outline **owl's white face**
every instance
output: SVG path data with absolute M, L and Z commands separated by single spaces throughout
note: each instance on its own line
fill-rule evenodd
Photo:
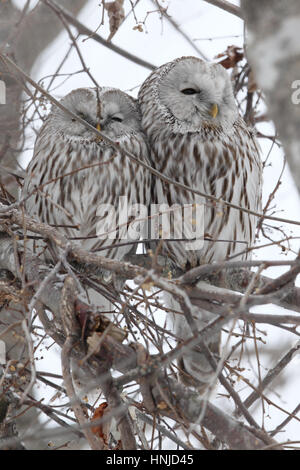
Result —
M 74 90 L 62 99 L 61 103 L 71 111 L 94 127 L 98 129 L 113 140 L 117 139 L 122 136 L 130 135 L 136 132 L 140 132 L 140 115 L 134 99 L 119 90 L 110 88 L 94 89 L 96 88 L 83 88 Z M 93 142 L 97 141 L 97 135 L 87 128 L 81 123 L 55 106 L 49 116 L 48 126 L 50 126 L 52 131 L 57 132 L 61 135 L 72 140 L 83 140 Z
M 158 93 L 160 101 L 168 110 L 172 115 L 186 127 L 195 130 L 208 123 L 217 126 L 228 127 L 232 125 L 236 119 L 238 114 L 229 77 L 225 70 L 221 65 L 215 64 L 211 64 L 201 61 L 200 59 L 187 57 L 180 60 L 162 79 L 158 87 Z

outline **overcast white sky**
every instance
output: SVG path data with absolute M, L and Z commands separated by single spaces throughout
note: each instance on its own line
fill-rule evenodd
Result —
M 202 39 L 195 42 L 209 60 L 214 60 L 215 56 L 231 45 L 243 46 L 243 22 L 238 18 L 200 0 L 171 0 L 162 2 L 165 6 L 169 5 L 168 12 L 191 39 Z M 113 38 L 114 43 L 134 54 L 158 66 L 179 56 L 197 54 L 192 46 L 165 20 L 161 22 L 157 13 L 150 13 L 147 19 L 144 33 L 132 29 L 136 24 L 132 13 Z M 136 96 L 138 88 L 148 75 L 150 71 L 123 58 L 90 39 L 85 41 L 80 40 L 79 45 L 87 66 L 100 85 L 117 87 Z M 288 168 L 285 169 L 280 188 L 276 194 L 274 205 L 279 215 L 286 218 L 300 220 L 300 201 Z M 36 63 L 32 77 L 37 80 L 54 73 L 69 47 L 70 40 L 64 31 L 57 39 L 43 54 Z M 299 376 L 299 358 L 286 372 L 295 383 L 283 391 L 282 397 L 272 396 L 283 407 L 292 410 L 299 400 L 300 381 Z M 264 202 L 273 189 L 282 168 L 283 158 L 282 151 L 275 148 L 272 152 L 264 176 Z M 94 31 L 101 21 L 101 11 L 98 1 L 90 0 L 79 16 L 80 21 Z M 54 96 L 59 98 L 75 88 L 93 86 L 86 74 L 76 75 L 53 91 Z M 296 340 L 279 330 L 275 334 L 269 327 L 268 347 L 273 350 L 275 358 L 277 345 Z M 279 259 L 284 256 L 293 257 L 291 252 L 282 253 L 280 249 L 273 247 L 259 250 L 259 259 Z M 151 0 L 141 0 L 135 10 L 138 20 L 142 21 L 145 17 L 145 12 L 154 10 Z M 81 64 L 73 51 L 61 72 L 69 73 L 81 69 Z M 299 433 L 299 423 L 292 421 L 283 439 L 290 438 L 295 439 Z M 270 140 L 260 139 L 264 159 L 267 155 L 271 145 Z M 274 131 L 271 124 L 260 125 L 261 132 L 271 135 Z M 267 306 L 257 310 L 271 313 L 280 312 L 278 308 Z M 109 32 L 106 23 L 98 32 L 106 38 Z M 289 226 L 288 231 L 292 231 L 300 237 L 300 227 Z M 28 162 L 32 155 L 32 151 L 27 151 L 23 160 Z M 294 250 L 299 249 L 299 239 L 291 244 Z M 130 11 L 130 2 L 125 0 L 126 11 Z M 24 0 L 14 0 L 17 5 L 24 5 Z M 276 418 L 280 422 L 285 416 L 281 413 Z M 273 269 L 273 275 L 283 271 L 279 269 Z M 215 404 L 222 406 L 219 398 Z M 204 38 L 219 38 L 212 40 L 204 40 Z M 228 407 L 226 400 L 223 406 Z M 55 83 L 63 82 L 63 78 Z M 276 424 L 272 420 L 271 427 Z M 263 325 L 262 330 L 268 330 Z

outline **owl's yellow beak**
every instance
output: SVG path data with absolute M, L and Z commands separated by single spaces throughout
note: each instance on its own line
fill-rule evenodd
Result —
M 95 139 L 97 142 L 101 142 L 102 141 L 102 137 L 99 135 L 98 134 L 95 138 Z M 101 132 L 102 131 L 100 123 L 97 123 L 96 125 L 96 129 Z
M 218 105 L 215 103 L 214 103 L 211 108 L 209 112 L 209 113 L 213 118 L 217 118 L 215 117 L 217 116 L 219 111 L 218 109 Z

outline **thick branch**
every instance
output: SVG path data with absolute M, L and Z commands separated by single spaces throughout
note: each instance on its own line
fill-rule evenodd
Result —
M 197 423 L 200 418 L 202 424 L 220 439 L 225 442 L 233 449 L 258 449 L 270 443 L 263 432 L 261 437 L 257 435 L 258 430 L 253 430 L 234 420 L 215 407 L 200 398 L 198 393 L 189 390 L 174 382 L 169 388 L 170 382 L 160 375 L 160 370 L 165 364 L 155 362 L 159 379 L 159 385 L 152 390 L 156 405 L 162 414 L 171 417 L 177 421 Z M 108 336 L 102 344 L 100 356 L 102 362 L 104 356 L 112 358 L 116 368 L 125 372 L 137 366 L 136 354 L 132 348 L 118 343 Z M 30 281 L 38 281 L 32 285 L 37 289 L 42 276 L 43 268 L 45 277 L 45 269 L 41 262 L 27 257 L 23 267 L 26 277 L 29 272 L 32 277 Z M 14 267 L 14 254 L 13 247 L 9 245 L 10 240 L 4 239 L 0 242 L 4 250 L 0 250 L 0 266 L 6 268 L 10 265 Z M 53 305 L 56 309 L 55 302 L 59 304 L 60 290 L 59 284 L 54 285 L 49 281 L 45 286 L 45 291 L 40 292 L 40 299 L 48 303 L 51 298 Z M 62 347 L 65 343 L 65 338 L 58 332 L 47 331 L 48 324 L 45 320 L 46 330 Z M 95 373 L 99 368 L 99 360 L 95 357 L 92 362 Z M 84 352 L 79 349 L 77 358 L 83 358 Z M 172 402 L 171 408 L 162 404 Z M 62 236 L 58 243 L 63 244 L 64 240 Z M 191 338 L 191 342 L 197 342 L 196 338 Z M 76 353 L 74 347 L 70 353 Z M 20 275 L 17 269 L 14 274 Z M 100 380 L 105 380 L 104 375 Z
M 214 434 L 220 440 L 227 443 L 232 450 L 250 450 L 260 449 L 269 444 L 269 439 L 262 431 L 260 438 L 257 435 L 257 431 L 235 420 L 218 408 L 201 398 L 198 393 L 191 390 L 172 380 L 159 377 L 159 384 L 152 389 L 152 393 L 155 398 L 156 403 L 160 403 L 161 414 L 172 418 L 178 421 L 178 415 L 174 415 L 173 410 L 168 407 L 165 401 L 165 393 L 171 401 L 172 408 L 179 412 L 183 421 L 190 423 L 200 423 Z

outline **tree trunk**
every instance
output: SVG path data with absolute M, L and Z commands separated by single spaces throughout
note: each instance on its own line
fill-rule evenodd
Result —
M 299 40 L 300 22 L 300 4 L 299 0 L 284 1 L 280 0 L 242 0 L 241 5 L 246 22 L 248 38 L 246 51 L 250 62 L 254 70 L 258 84 L 265 94 L 268 105 L 270 116 L 274 122 L 284 147 L 289 165 L 297 187 L 300 193 L 300 141 L 299 134 L 300 112 L 300 44 Z
M 57 36 L 63 28 L 63 24 L 50 8 L 40 2 L 31 12 L 26 12 L 26 5 L 23 11 L 18 10 L 10 0 L 0 3 L 0 49 L 14 59 L 20 67 L 29 74 L 38 57 L 43 51 Z M 12 169 L 16 169 L 18 157 L 22 149 L 22 131 L 20 124 L 22 85 L 6 71 L 4 64 L 0 63 L 0 78 L 6 84 L 6 104 L 0 104 L 0 165 Z M 59 3 L 73 14 L 77 15 L 81 8 L 86 4 L 88 0 L 63 0 Z M 1 168 L 0 173 L 0 182 L 5 182 L 11 192 L 15 194 L 15 190 L 12 179 Z

